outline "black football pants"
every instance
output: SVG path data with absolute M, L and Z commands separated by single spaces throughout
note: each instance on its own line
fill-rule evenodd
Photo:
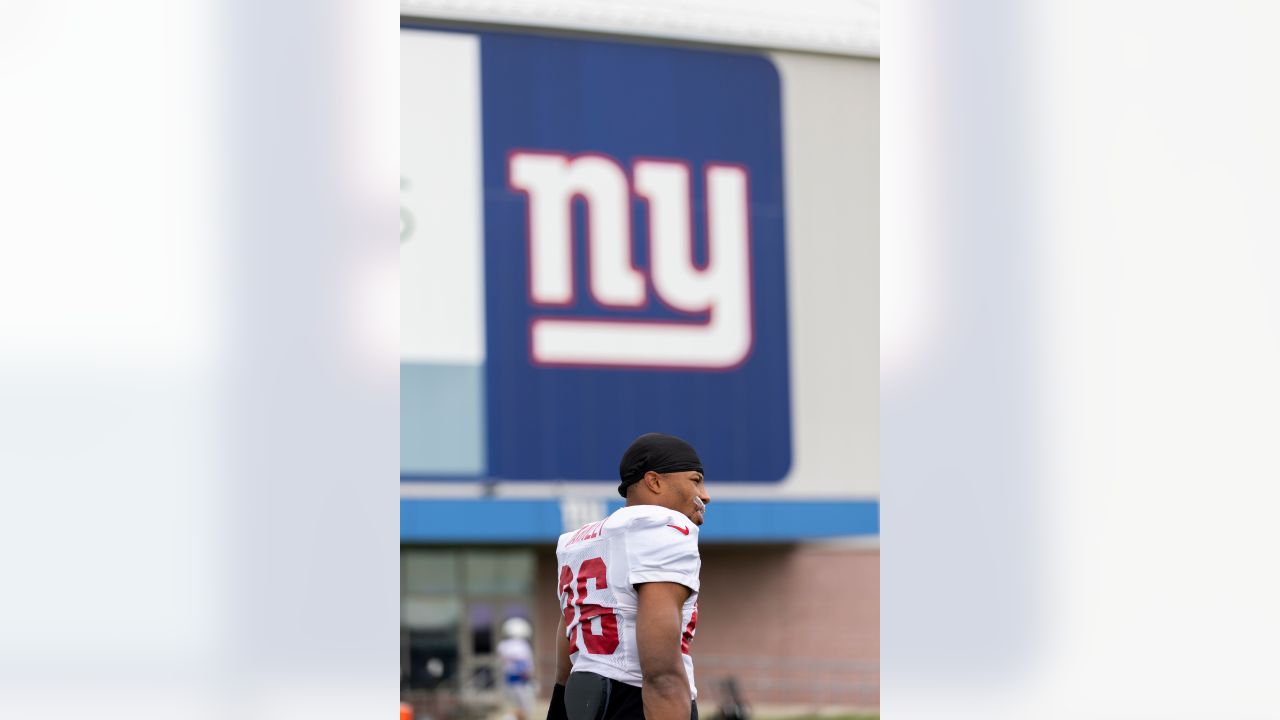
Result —
M 644 720 L 641 688 L 589 672 L 572 672 L 564 690 L 564 705 L 568 720 Z M 695 700 L 691 705 L 691 720 L 698 720 L 697 704 Z

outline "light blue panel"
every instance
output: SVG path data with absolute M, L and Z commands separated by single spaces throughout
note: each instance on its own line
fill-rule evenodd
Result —
M 700 531 L 700 541 L 704 543 L 787 542 L 844 537 L 874 537 L 879 535 L 879 509 L 877 500 L 784 501 L 725 500 L 714 502 Z M 401 542 L 443 543 L 484 542 L 554 543 L 562 531 L 560 506 L 557 500 L 441 499 L 401 499 Z M 606 511 L 612 512 L 624 504 L 619 500 L 608 503 Z
M 402 363 L 400 375 L 401 421 L 400 423 L 401 477 L 439 478 L 480 476 L 486 473 L 484 370 L 483 365 L 431 365 Z

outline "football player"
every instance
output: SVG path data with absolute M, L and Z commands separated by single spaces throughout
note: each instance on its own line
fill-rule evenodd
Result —
M 620 491 L 627 504 L 605 519 L 561 536 L 557 545 L 559 599 L 562 612 L 558 636 L 557 675 L 548 720 L 697 720 L 696 689 L 689 645 L 696 628 L 700 562 L 697 540 L 710 498 L 706 490 L 702 464 L 692 445 L 674 436 L 652 433 L 637 438 L 625 452 L 619 465 Z

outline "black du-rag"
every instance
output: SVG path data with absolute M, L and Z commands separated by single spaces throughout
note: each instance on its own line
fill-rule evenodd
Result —
M 687 471 L 703 472 L 703 466 L 695 450 L 689 443 L 678 437 L 659 433 L 647 433 L 636 439 L 624 453 L 619 466 L 619 475 L 621 482 L 618 489 L 620 495 L 626 497 L 628 487 L 637 482 L 649 471 L 664 473 Z

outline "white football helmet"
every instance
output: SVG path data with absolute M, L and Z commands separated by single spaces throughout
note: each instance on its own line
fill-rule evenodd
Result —
M 519 617 L 513 617 L 506 620 L 502 626 L 502 633 L 506 636 L 527 639 L 531 637 L 532 631 L 531 623 L 524 619 Z

